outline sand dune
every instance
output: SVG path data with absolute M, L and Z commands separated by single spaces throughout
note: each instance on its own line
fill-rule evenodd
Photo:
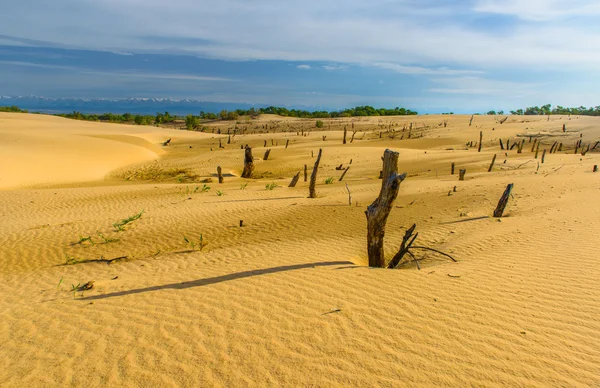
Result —
M 502 126 L 492 117 L 476 117 L 471 127 L 467 116 L 426 116 L 327 120 L 322 132 L 314 129 L 314 122 L 272 116 L 246 122 L 214 124 L 225 133 L 235 125 L 251 134 L 233 136 L 227 145 L 227 135 L 72 121 L 45 116 L 0 114 L 0 203 L 0 386 L 394 386 L 600 386 L 600 267 L 598 261 L 600 225 L 599 174 L 591 171 L 600 161 L 598 153 L 574 154 L 575 141 L 594 144 L 600 137 L 600 119 L 580 117 L 512 117 Z M 377 179 L 385 147 L 400 151 L 399 169 L 408 173 L 388 222 L 385 247 L 390 257 L 395 253 L 406 228 L 416 222 L 420 244 L 446 251 L 458 260 L 457 264 L 433 253 L 420 254 L 421 271 L 411 262 L 396 270 L 367 268 L 365 209 L 378 194 L 382 182 Z M 307 199 L 307 184 L 301 179 L 296 189 L 286 187 L 293 174 L 312 164 L 321 146 L 323 155 L 315 199 Z M 240 179 L 244 144 L 253 146 L 258 179 Z M 516 184 L 502 222 L 489 217 L 507 183 Z M 541 136 L 543 151 L 557 141 L 564 142 L 563 151 L 535 159 L 528 136 Z M 526 139 L 523 153 L 499 150 L 499 139 Z M 342 146 L 342 128 L 355 123 L 354 142 Z M 143 210 L 142 216 L 116 232 L 113 224 Z M 450 163 L 468 170 L 465 182 L 450 174 Z M 218 164 L 231 175 L 220 185 L 214 177 Z M 338 164 L 347 165 L 353 159 L 344 182 L 338 182 Z M 71 292 L 72 287 L 94 280 L 91 291 Z M 465 143 L 478 141 L 481 130 L 485 137 L 482 151 Z M 270 160 L 262 161 L 265 139 L 272 150 Z M 351 188 L 354 204 L 349 207 L 345 182 Z M 498 156 L 493 173 L 487 172 L 493 154 Z M 169 148 L 159 144 L 167 138 L 175 139 Z M 269 191 L 265 185 L 273 182 L 280 186 Z M 109 264 L 101 261 L 126 256 Z M 406 139 L 412 121 L 412 139 Z M 200 251 L 200 234 L 206 245 Z M 387 132 L 391 123 L 396 134 Z

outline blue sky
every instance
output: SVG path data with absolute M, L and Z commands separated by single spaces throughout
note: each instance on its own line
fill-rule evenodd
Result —
M 600 105 L 600 2 L 587 0 L 340 0 L 222 0 L 215 2 L 199 0 L 20 0 L 1 6 L 0 25 L 0 95 L 42 95 L 48 97 L 118 98 L 135 97 L 189 98 L 212 101 L 315 107 L 334 109 L 366 104 L 387 107 L 402 106 L 424 112 L 481 112 L 491 109 L 510 109 L 548 103 L 567 106 Z

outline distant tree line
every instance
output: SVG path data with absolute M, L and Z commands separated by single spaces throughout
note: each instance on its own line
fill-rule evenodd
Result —
M 334 118 L 345 117 L 368 116 L 381 116 L 404 115 L 417 115 L 418 112 L 403 108 L 386 109 L 384 108 L 376 108 L 369 106 L 360 106 L 339 111 L 312 111 L 292 109 L 288 109 L 284 107 L 277 107 L 271 106 L 264 108 L 251 108 L 247 110 L 240 109 L 233 111 L 222 110 L 219 114 L 212 113 L 200 112 L 200 119 L 210 119 L 235 120 L 240 116 L 256 116 L 262 114 L 272 114 L 286 117 L 307 118 Z
M 513 115 L 571 115 L 594 116 L 600 116 L 600 106 L 591 107 L 587 108 L 583 106 L 577 107 L 564 107 L 559 105 L 553 108 L 551 104 L 547 104 L 540 107 L 536 106 L 532 107 L 528 107 L 524 109 L 519 109 L 509 112 Z
M 26 110 L 20 109 L 19 107 L 15 106 L 0 106 L 0 112 L 5 112 L 24 113 L 28 113 L 28 111 Z

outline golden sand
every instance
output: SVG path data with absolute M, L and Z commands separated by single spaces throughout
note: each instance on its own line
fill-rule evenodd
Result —
M 511 117 L 502 126 L 492 117 L 476 116 L 471 127 L 468 116 L 425 116 L 325 120 L 323 131 L 314 128 L 314 121 L 265 116 L 236 125 L 251 134 L 234 136 L 230 145 L 225 135 L 160 128 L 72 121 L 50 116 L 0 113 L 0 387 L 94 386 L 532 386 L 600 386 L 600 173 L 591 173 L 600 158 L 597 153 L 575 154 L 572 148 L 581 135 L 585 145 L 600 140 L 600 119 L 585 117 Z M 367 268 L 365 209 L 379 193 L 381 157 L 387 147 L 400 152 L 399 170 L 408 174 L 387 224 L 386 249 L 390 259 L 397 249 L 406 228 L 416 222 L 419 243 L 449 253 L 459 261 L 454 263 L 434 253 L 419 252 L 421 271 L 411 262 L 396 270 Z M 310 170 L 320 147 L 324 148 L 315 199 L 307 199 L 308 188 L 302 177 L 296 188 L 287 187 L 292 176 L 307 164 Z M 564 151 L 546 155 L 544 164 L 532 154 L 528 136 L 543 135 L 540 151 L 556 141 L 564 142 Z M 258 179 L 240 179 L 245 143 L 253 147 Z M 489 217 L 508 182 L 516 185 L 502 221 Z M 498 138 L 515 140 L 519 134 L 527 140 L 522 152 L 499 150 Z M 353 142 L 342 146 L 342 128 L 347 124 L 350 140 L 353 120 L 357 131 Z M 142 211 L 143 215 L 117 232 L 113 224 Z M 450 163 L 467 170 L 465 182 L 450 174 Z M 336 167 L 353 161 L 343 183 Z M 464 144 L 478 141 L 480 130 L 485 138 L 482 151 Z M 72 287 L 94 280 L 92 290 L 73 292 Z M 216 165 L 223 167 L 225 184 L 215 182 Z M 272 151 L 268 161 L 262 161 L 265 139 Z M 494 153 L 498 156 L 493 173 L 486 172 Z M 349 207 L 345 182 L 352 192 L 354 204 Z M 235 123 L 216 124 L 225 134 Z M 173 144 L 164 148 L 161 143 L 170 137 Z M 280 186 L 269 191 L 265 186 L 273 182 Z M 410 140 L 405 129 L 414 122 Z M 386 132 L 393 123 L 394 139 Z M 270 133 L 258 133 L 266 123 Z M 308 136 L 297 136 L 302 127 Z

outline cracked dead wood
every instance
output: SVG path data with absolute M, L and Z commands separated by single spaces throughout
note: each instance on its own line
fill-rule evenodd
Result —
M 365 213 L 367 218 L 367 242 L 369 266 L 382 268 L 386 267 L 384 252 L 384 243 L 385 227 L 387 220 L 399 191 L 400 184 L 406 177 L 406 173 L 402 174 L 398 174 L 398 161 L 399 153 L 386 149 L 384 153 L 383 162 L 383 175 L 382 186 L 378 197 L 367 209 Z
M 315 188 L 318 170 L 319 165 L 322 154 L 322 149 L 319 149 L 318 157 L 317 158 L 315 162 L 311 176 L 309 187 L 309 198 L 316 198 L 316 190 Z
M 271 150 L 272 149 L 267 149 L 264 154 L 263 160 L 265 161 L 268 160 Z
M 495 163 L 497 155 L 495 153 L 492 159 L 492 161 L 488 169 L 488 172 L 491 172 Z
M 254 159 L 252 155 L 252 150 L 250 147 L 246 147 L 245 149 L 244 164 L 244 168 L 241 177 L 244 178 L 251 178 L 253 174 L 254 168 L 254 162 L 253 164 Z
M 498 218 L 502 217 L 504 211 L 513 188 L 513 184 L 511 183 L 512 184 L 508 184 L 502 196 L 499 201 L 497 206 L 493 214 L 494 217 Z
M 295 187 L 298 181 L 300 176 L 300 172 L 296 173 L 298 174 L 295 174 L 290 183 L 288 187 Z
M 341 182 L 348 171 L 350 167 L 349 165 L 344 171 L 340 177 L 339 180 Z
M 218 183 L 221 184 L 223 183 L 223 179 L 222 170 L 221 166 L 218 166 L 217 169 Z

